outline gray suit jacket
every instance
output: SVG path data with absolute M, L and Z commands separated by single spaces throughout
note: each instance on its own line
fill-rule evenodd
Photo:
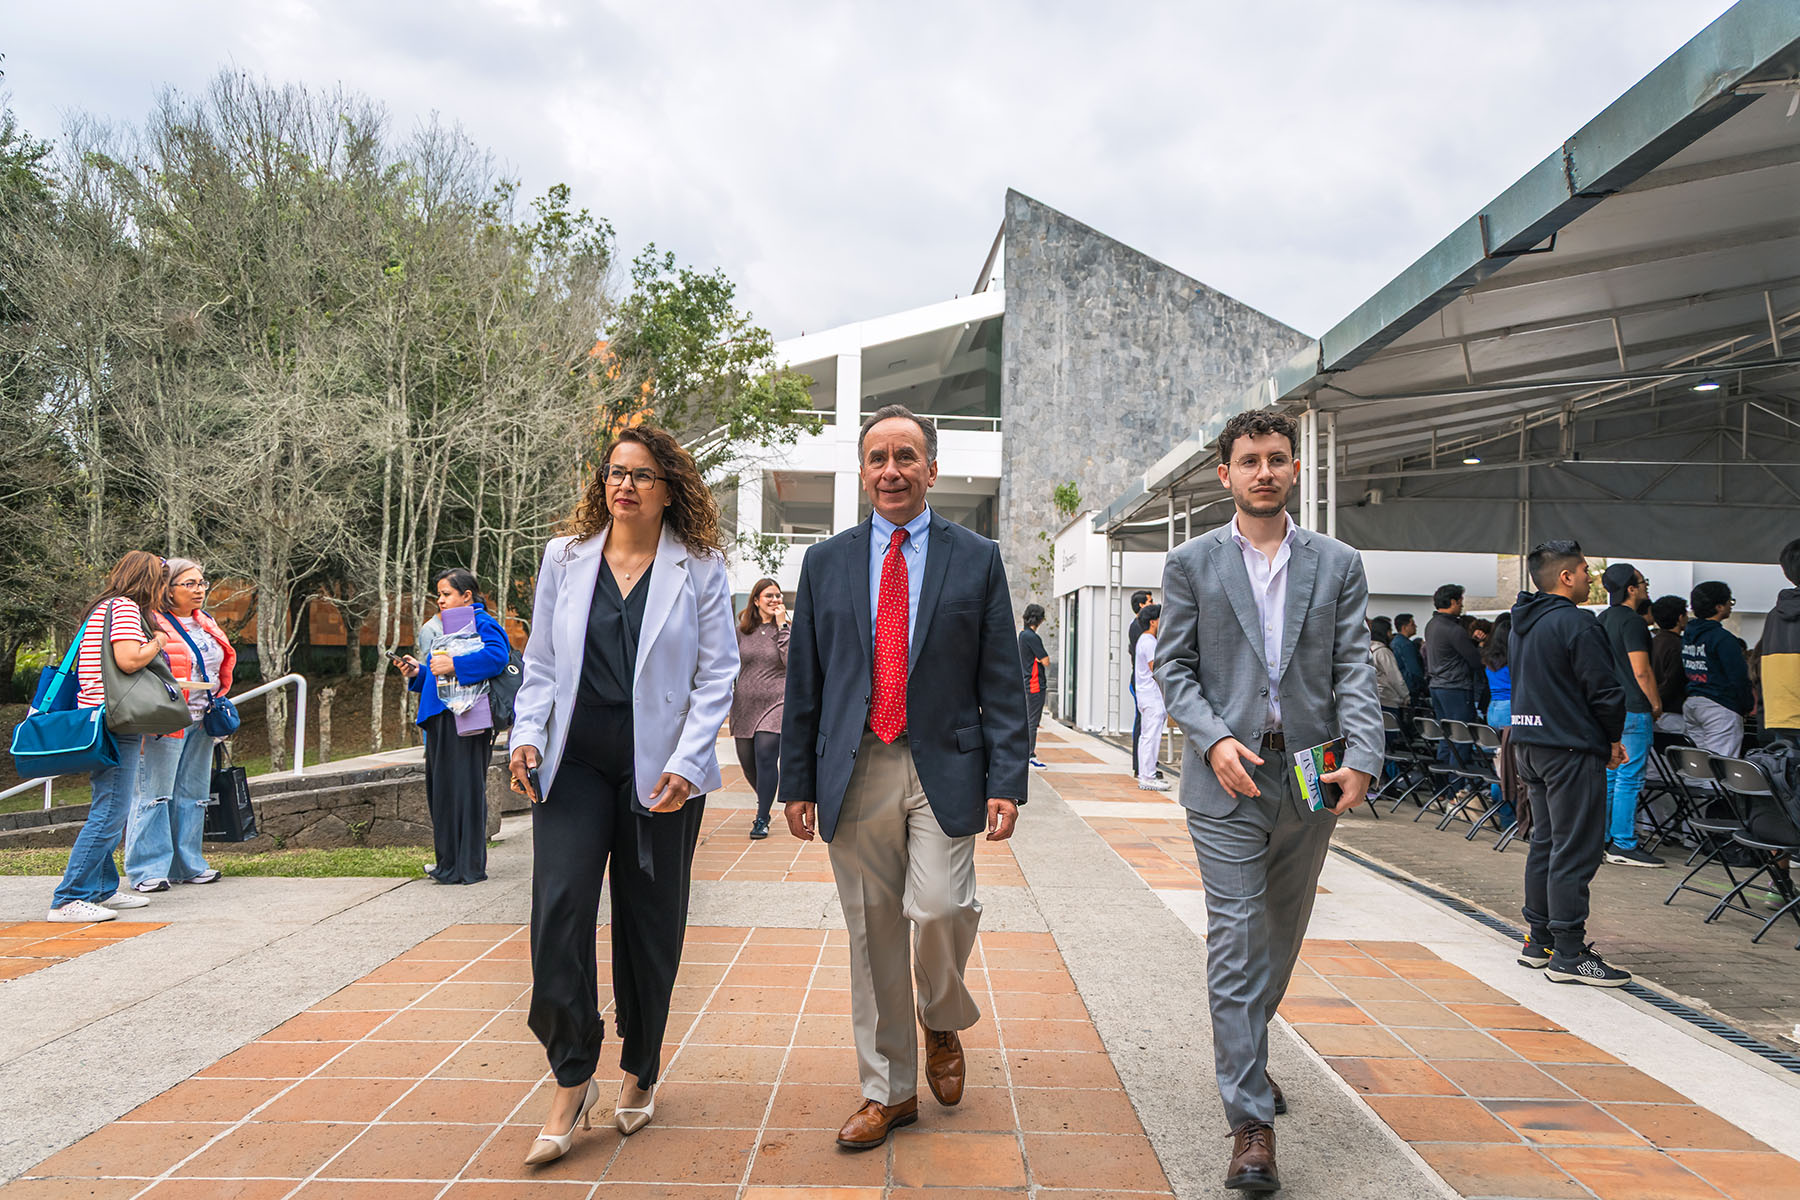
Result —
M 1268 724 L 1268 677 L 1259 630 L 1259 617 L 1246 568 L 1228 524 L 1184 543 L 1168 557 L 1154 671 L 1170 715 L 1186 735 L 1180 794 L 1183 806 L 1207 816 L 1227 817 L 1240 801 L 1222 788 L 1205 758 L 1207 750 L 1229 735 L 1256 752 Z M 1285 622 L 1278 676 L 1283 732 L 1291 753 L 1342 736 L 1347 742 L 1346 765 L 1378 777 L 1382 769 L 1384 737 L 1366 626 L 1367 582 L 1359 553 L 1348 545 L 1316 532 L 1298 529 L 1287 567 Z

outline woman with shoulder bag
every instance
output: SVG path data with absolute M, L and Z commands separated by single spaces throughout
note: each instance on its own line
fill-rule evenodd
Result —
M 123 889 L 112 858 L 143 783 L 158 789 L 161 779 L 143 780 L 147 747 L 161 741 L 156 735 L 118 730 L 109 711 L 108 721 L 117 750 L 117 765 L 94 771 L 90 777 L 92 801 L 64 874 L 53 895 L 48 921 L 87 924 L 115 919 L 115 909 L 140 908 L 150 902 Z M 109 677 L 123 681 L 144 672 L 165 653 L 168 635 L 150 630 L 145 614 L 159 611 L 167 602 L 167 572 L 161 557 L 139 550 L 126 553 L 109 572 L 101 595 L 85 616 L 76 658 L 77 704 L 85 708 L 109 706 Z
M 221 875 L 207 864 L 203 851 L 205 809 L 209 799 L 215 733 L 229 703 L 221 703 L 231 686 L 237 654 L 220 628 L 203 609 L 209 586 L 199 563 L 187 558 L 169 559 L 170 594 L 167 608 L 154 614 L 157 627 L 167 635 L 167 652 L 176 678 L 189 681 L 188 702 L 192 721 L 179 740 L 180 748 L 169 799 L 138 804 L 127 838 L 125 867 L 133 889 L 139 891 L 163 891 L 171 884 L 210 884 Z M 227 722 L 235 727 L 235 709 Z
M 621 1134 L 632 1135 L 652 1120 L 662 1045 L 684 939 L 693 862 L 707 793 L 722 785 L 715 742 L 730 708 L 739 655 L 715 503 L 690 454 L 664 430 L 641 425 L 614 435 L 562 536 L 550 542 L 542 559 L 510 744 L 513 787 L 533 800 L 532 975 L 529 1026 L 543 1044 L 556 1080 L 547 1120 L 525 1161 L 534 1165 L 561 1158 L 601 1093 L 596 1079 L 604 1028 L 597 996 L 596 917 L 604 877 L 610 880 L 612 985 L 624 1076 L 612 1119 Z
M 422 631 L 421 652 L 426 653 L 429 670 L 410 654 L 392 659 L 420 697 L 417 720 L 425 740 L 427 806 L 433 825 L 435 861 L 426 868 L 427 877 L 441 884 L 472 884 L 485 880 L 487 827 L 486 778 L 495 737 L 492 726 L 467 734 L 458 732 L 458 713 L 447 706 L 439 686 L 469 686 L 490 681 L 506 669 L 511 645 L 504 627 L 485 608 L 475 576 L 465 568 L 441 570 L 433 579 L 439 613 L 426 626 L 437 625 L 428 642 Z M 444 629 L 443 613 L 460 608 L 473 609 L 472 634 L 451 637 Z M 468 648 L 452 653 L 454 643 L 466 643 Z

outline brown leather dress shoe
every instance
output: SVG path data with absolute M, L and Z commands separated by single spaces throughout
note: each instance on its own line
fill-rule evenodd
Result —
M 1289 1110 L 1282 1089 L 1266 1072 L 1265 1078 L 1273 1094 L 1273 1110 L 1276 1115 L 1285 1115 Z
M 1280 1185 L 1275 1156 L 1275 1134 L 1272 1125 L 1255 1121 L 1246 1121 L 1233 1131 L 1234 1149 L 1224 1184 L 1225 1188 L 1257 1193 L 1266 1193 L 1280 1190 Z
M 932 1094 L 943 1106 L 955 1106 L 962 1100 L 966 1072 L 965 1059 L 959 1036 L 955 1031 L 941 1032 L 925 1029 L 926 1055 L 926 1078 Z
M 838 1132 L 837 1141 L 839 1146 L 854 1150 L 867 1150 L 883 1145 L 893 1129 L 915 1123 L 917 1119 L 917 1100 L 916 1096 L 895 1105 L 885 1105 L 867 1099 Z

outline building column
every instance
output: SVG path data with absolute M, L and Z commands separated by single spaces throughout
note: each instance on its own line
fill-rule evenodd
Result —
M 857 524 L 860 487 L 856 449 L 857 438 L 861 422 L 862 386 L 862 356 L 859 350 L 853 353 L 841 353 L 837 356 L 836 405 L 836 426 L 843 464 L 834 474 L 833 511 L 833 532 L 843 532 Z
M 737 492 L 737 533 L 740 539 L 759 538 L 763 531 L 763 499 L 764 471 L 758 466 L 753 469 L 746 469 L 739 477 Z

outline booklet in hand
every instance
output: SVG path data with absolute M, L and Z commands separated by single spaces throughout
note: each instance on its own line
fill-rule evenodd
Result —
M 1316 811 L 1339 802 L 1342 790 L 1337 784 L 1325 782 L 1322 777 L 1343 767 L 1346 748 L 1345 739 L 1337 738 L 1317 746 L 1296 752 L 1293 756 L 1300 790 L 1310 809 Z

